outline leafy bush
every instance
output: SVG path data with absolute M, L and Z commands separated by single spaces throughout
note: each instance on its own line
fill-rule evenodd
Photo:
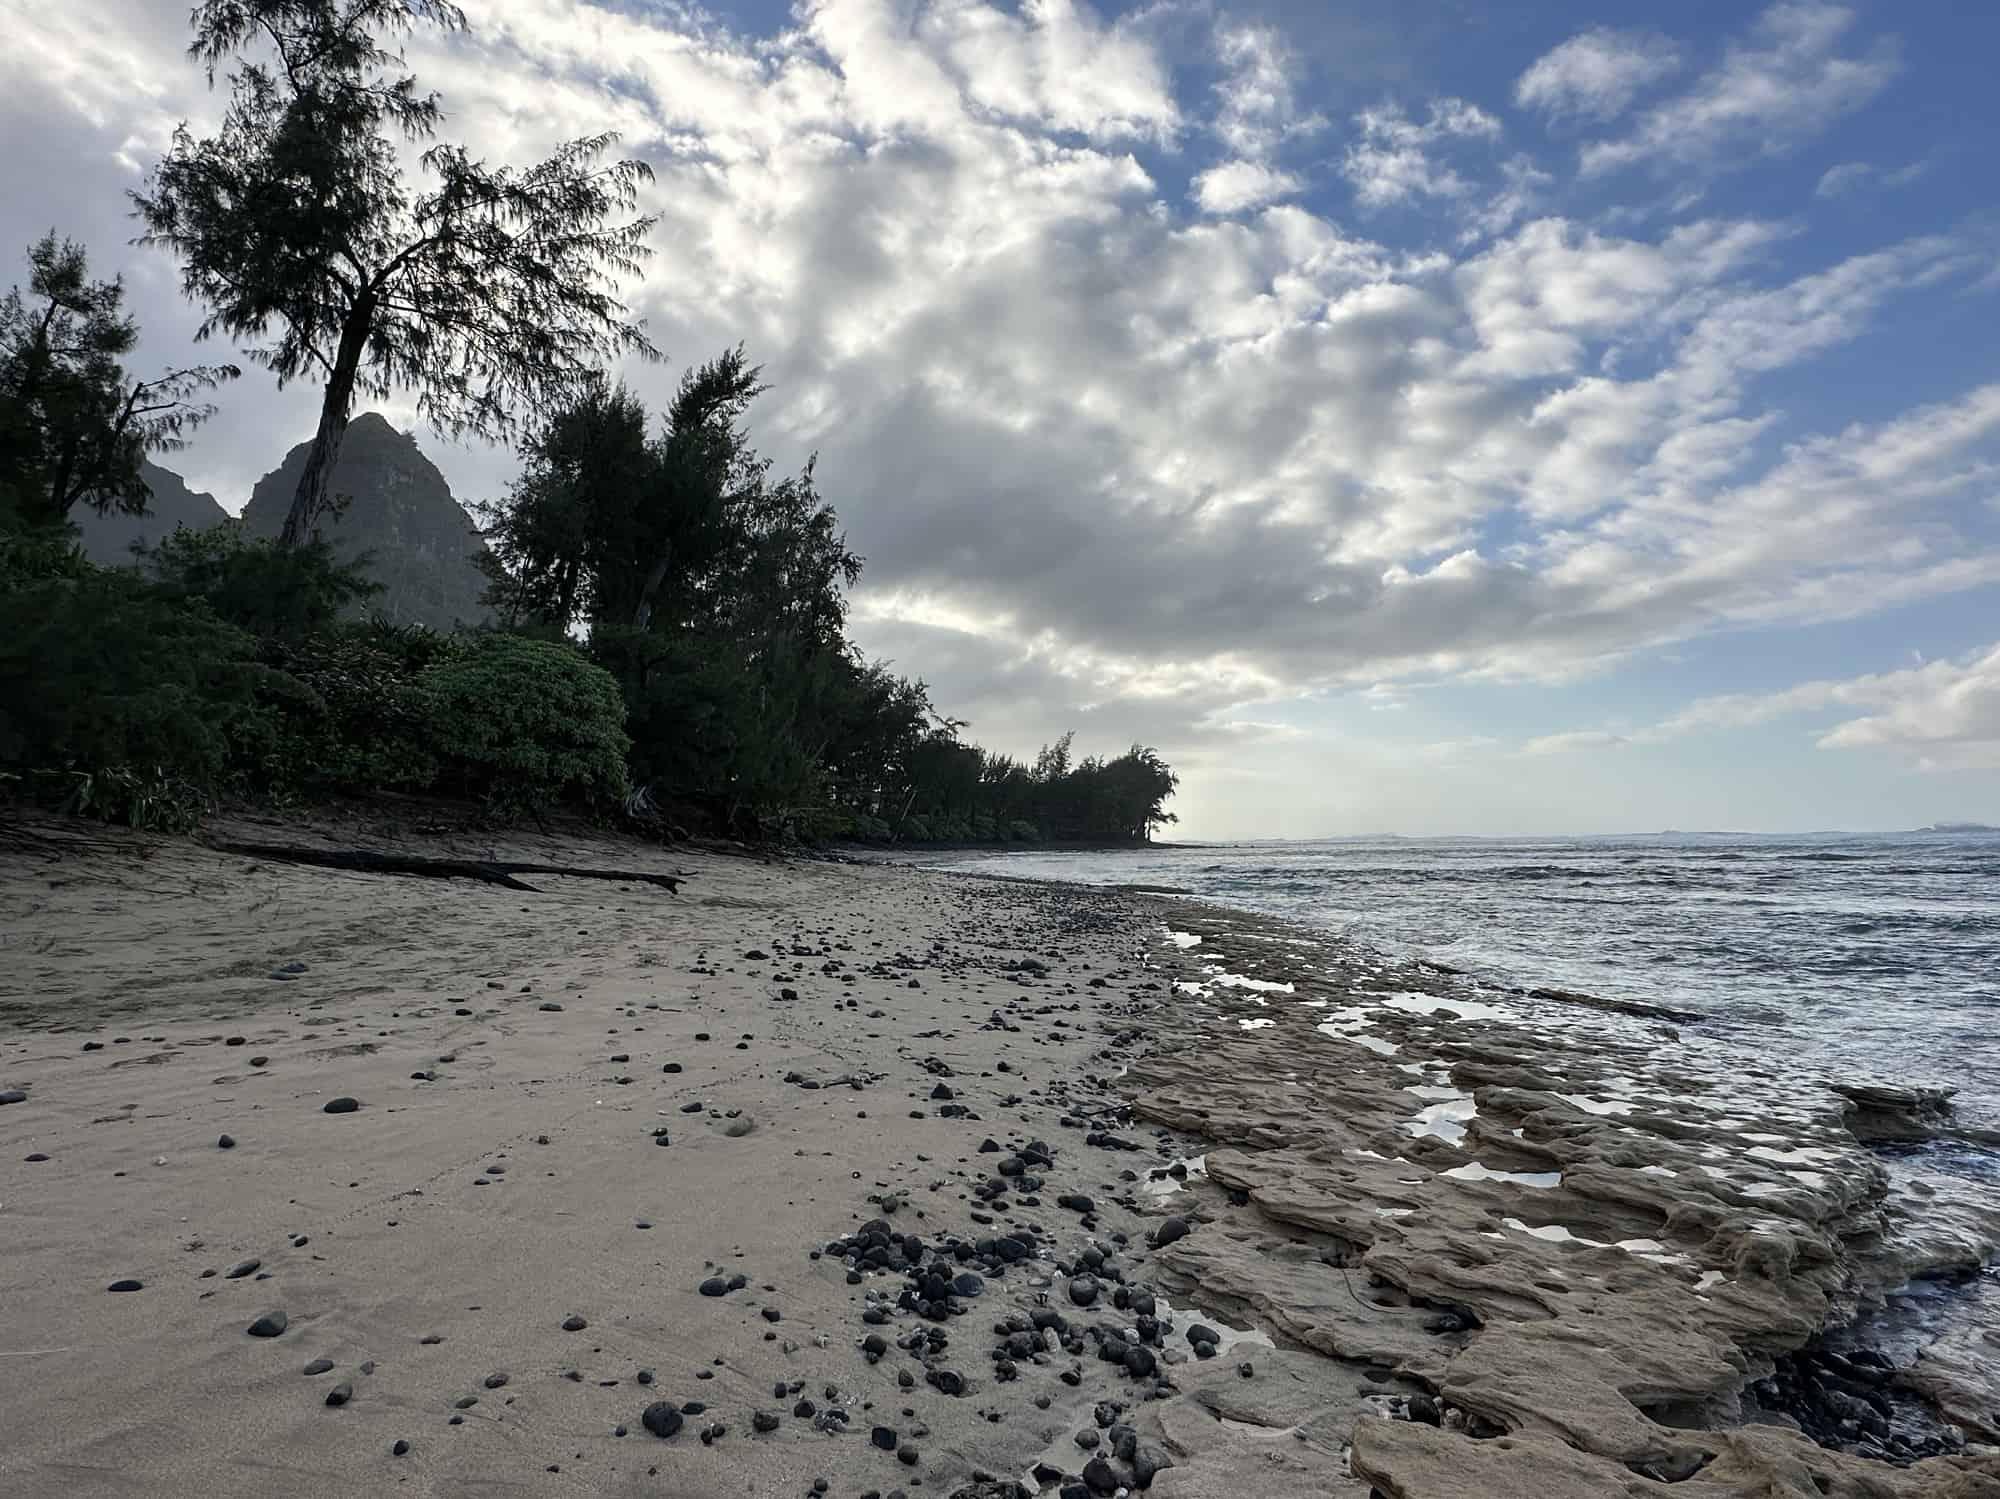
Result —
M 76 579 L 90 571 L 92 566 L 84 557 L 73 533 L 68 528 L 43 528 L 35 530 L 7 531 L 0 528 L 0 592 L 10 592 L 37 582 L 58 579 Z
M 229 776 L 233 762 L 270 742 L 276 725 L 260 694 L 272 675 L 255 661 L 252 638 L 200 607 L 166 598 L 133 574 L 87 567 L 0 590 L 0 764 L 40 773 L 32 784 L 61 786 L 76 809 L 142 826 L 185 827 Z
M 144 553 L 145 563 L 166 596 L 202 600 L 222 619 L 260 638 L 294 640 L 331 629 L 344 607 L 381 591 L 365 574 L 365 560 L 346 564 L 336 559 L 329 544 L 318 540 L 290 548 L 245 536 L 233 522 L 199 530 L 180 528 Z
M 616 680 L 570 645 L 496 634 L 473 637 L 463 650 L 445 654 L 419 674 L 419 687 L 425 698 L 427 745 L 447 762 L 447 774 L 501 811 L 537 811 L 569 795 L 593 801 L 622 799 L 627 792 L 625 710 Z
M 282 727 L 273 756 L 257 779 L 270 790 L 285 792 L 367 789 L 423 790 L 436 784 L 442 768 L 433 737 L 431 700 L 422 682 L 423 671 L 463 654 L 463 643 L 420 626 L 399 626 L 373 621 L 342 626 L 294 641 L 266 640 L 259 656 L 282 673 L 287 688 L 280 702 Z

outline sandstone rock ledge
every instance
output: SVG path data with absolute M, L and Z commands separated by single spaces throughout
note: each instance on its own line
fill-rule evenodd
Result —
M 2000 1247 L 2000 1212 L 1961 1181 L 1892 1173 L 1863 1140 L 1906 1139 L 1945 1118 L 1949 1100 L 1932 1090 L 1833 1086 L 1767 1059 L 1735 1055 L 1664 1025 L 1482 990 L 1462 976 L 1384 967 L 1252 917 L 1179 905 L 1173 919 L 1200 932 L 1164 934 L 1152 960 L 1177 992 L 1156 1014 L 1155 1050 L 1123 1079 L 1137 1116 L 1210 1142 L 1204 1169 L 1159 1201 L 1196 1228 L 1153 1254 L 1153 1270 L 1169 1295 L 1273 1336 L 1254 1381 L 1236 1381 L 1228 1357 L 1184 1368 L 1181 1397 L 1155 1410 L 1149 1435 L 1175 1457 L 1152 1494 L 1371 1495 L 1402 1499 L 1796 1496 L 1802 1499 L 2000 1499 L 2000 1449 L 1992 1446 L 2000 1386 L 1988 1343 L 1949 1340 L 1896 1381 L 1904 1399 L 1917 1389 L 1959 1427 L 1928 1447 L 1910 1441 L 1870 1391 L 1832 1392 L 1842 1450 L 1820 1446 L 1748 1392 L 1783 1357 L 1917 1275 L 1979 1269 Z

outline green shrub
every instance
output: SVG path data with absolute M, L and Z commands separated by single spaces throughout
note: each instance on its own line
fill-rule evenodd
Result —
M 423 672 L 464 652 L 462 642 L 419 626 L 396 626 L 373 621 L 341 626 L 293 641 L 275 639 L 262 642 L 259 656 L 282 673 L 288 688 L 280 702 L 282 728 L 272 757 L 257 779 L 268 789 L 280 792 L 344 791 L 382 789 L 421 791 L 436 784 L 442 768 L 434 743 L 431 700 L 423 684 Z
M 235 522 L 198 530 L 180 528 L 143 554 L 146 567 L 167 597 L 202 599 L 221 619 L 260 638 L 294 640 L 331 629 L 344 607 L 381 591 L 365 574 L 365 559 L 350 564 L 337 561 L 328 543 L 318 540 L 287 549 L 272 541 L 247 538 Z
M 65 527 L 15 531 L 0 530 L 0 593 L 10 592 L 36 582 L 65 578 L 75 580 L 91 570 L 72 531 Z
M 200 606 L 166 598 L 128 571 L 85 568 L 0 589 L 0 764 L 31 773 L 30 785 L 58 789 L 77 810 L 142 826 L 187 827 L 231 773 L 232 765 L 270 743 L 276 725 L 260 694 L 272 676 L 254 660 L 254 641 Z
M 616 680 L 569 645 L 496 633 L 472 638 L 462 650 L 446 654 L 421 672 L 418 685 L 426 700 L 426 742 L 464 789 L 483 796 L 499 811 L 537 811 L 570 796 L 594 802 L 620 799 L 627 793 L 625 711 Z

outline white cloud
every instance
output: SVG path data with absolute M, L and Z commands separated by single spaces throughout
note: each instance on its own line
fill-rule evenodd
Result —
M 1553 115 L 1608 120 L 1624 112 L 1641 92 L 1671 75 L 1680 65 L 1680 49 L 1669 39 L 1656 33 L 1617 30 L 1600 27 L 1576 35 L 1539 58 L 1516 82 L 1516 103 Z
M 1841 723 L 1820 740 L 1821 747 L 1886 749 L 1911 757 L 1920 768 L 1930 770 L 2000 769 L 2000 644 L 1962 662 L 1941 662 L 1875 679 L 1866 692 L 1851 692 L 1844 701 L 1871 702 L 1879 710 Z
M 1856 190 L 1874 177 L 1876 169 L 1869 164 L 1860 162 L 1841 163 L 1829 169 L 1821 176 L 1815 190 L 1815 195 L 1822 198 L 1838 197 Z
M 1530 739 L 1521 746 L 1519 753 L 1530 757 L 1580 753 L 1624 748 L 1630 741 L 1624 736 L 1605 731 L 1570 731 Z
M 1065 723 L 1194 751 L 1280 715 L 1246 706 L 1409 678 L 1563 678 L 1710 631 L 1838 617 L 2000 580 L 1963 512 L 1991 492 L 1996 395 L 1983 391 L 1828 433 L 1770 407 L 1755 382 L 1868 331 L 1895 299 L 1960 270 L 1964 245 L 1923 237 L 1801 271 L 1776 269 L 1788 230 L 1753 218 L 1709 218 L 1630 237 L 1534 212 L 1540 169 L 1516 156 L 1491 180 L 1498 121 L 1464 100 L 1363 115 L 1353 165 L 1363 202 L 1443 198 L 1454 213 L 1492 216 L 1475 250 L 1380 244 L 1295 200 L 1279 148 L 1306 126 L 1283 47 L 1270 32 L 1230 32 L 1221 91 L 1177 98 L 1162 49 L 1075 3 L 1001 9 L 963 0 L 816 0 L 784 37 L 752 43 L 672 15 L 544 0 L 488 0 L 467 42 L 414 44 L 413 63 L 447 98 L 447 137 L 512 160 L 609 121 L 656 167 L 657 257 L 634 299 L 677 364 L 627 373 L 657 403 L 683 364 L 743 338 L 775 387 L 754 418 L 759 442 L 786 464 L 820 450 L 819 479 L 869 564 L 853 615 L 860 640 L 922 676 L 992 744 L 1026 750 Z M 89 207 L 88 232 L 119 263 L 123 143 L 212 100 L 142 0 L 78 0 L 33 30 L 30 59 L 114 35 L 175 92 L 131 97 L 0 58 L 0 128 L 44 142 L 44 160 L 0 161 L 0 227 L 17 244 Z M 234 503 L 310 421 L 311 392 L 243 381 L 185 459 L 199 481 Z M 162 256 L 126 256 L 141 317 L 164 360 L 190 323 Z M 1153 144 L 1226 140 L 1233 154 L 1194 184 L 1194 204 L 1161 202 Z M 455 480 L 490 494 L 507 456 L 438 453 Z
M 1366 207 L 1380 207 L 1418 197 L 1457 197 L 1469 191 L 1469 184 L 1453 167 L 1437 159 L 1438 150 L 1452 142 L 1467 140 L 1497 141 L 1502 131 L 1498 119 L 1463 99 L 1445 98 L 1432 101 L 1425 121 L 1412 121 L 1399 106 L 1388 105 L 1358 113 L 1354 121 L 1359 137 L 1346 151 L 1343 169 L 1354 188 L 1357 200 Z
M 1654 739 L 1754 726 L 1796 716 L 1852 714 L 1821 733 L 1816 742 L 1822 749 L 1884 749 L 1925 770 L 2000 769 L 2000 643 L 1952 660 L 1938 660 L 1895 671 L 1812 681 L 1770 693 L 1727 695 L 1700 699 L 1647 733 Z
M 1218 106 L 1212 129 L 1232 151 L 1245 158 L 1265 157 L 1292 136 L 1310 133 L 1324 127 L 1324 117 L 1300 109 L 1295 90 L 1298 64 L 1278 32 L 1272 27 L 1241 23 L 1225 18 L 1216 26 L 1213 39 L 1216 61 L 1223 74 L 1215 88 Z
M 1721 168 L 1785 152 L 1878 95 L 1900 71 L 1895 46 L 1885 39 L 1861 51 L 1843 52 L 1838 47 L 1855 20 L 1851 9 L 1823 0 L 1782 0 L 1762 13 L 1748 43 L 1732 44 L 1721 63 L 1698 79 L 1689 90 L 1642 113 L 1629 136 L 1587 144 L 1579 161 L 1586 176 L 1646 162 L 1666 168 Z
M 1815 195 L 1821 198 L 1835 198 L 1854 194 L 1870 187 L 1895 188 L 1909 185 L 1927 174 L 1931 163 L 1920 160 L 1895 169 L 1885 169 L 1866 162 L 1850 162 L 1838 164 L 1823 173 L 1816 186 Z
M 1494 736 L 1474 735 L 1455 739 L 1429 742 L 1418 747 L 1415 753 L 1423 760 L 1434 763 L 1456 763 L 1485 758 L 1499 749 L 1501 741 Z
M 1193 180 L 1193 196 L 1204 212 L 1227 215 L 1258 207 L 1300 193 L 1304 184 L 1293 174 L 1272 168 L 1262 163 L 1238 160 L 1220 164 L 1201 173 Z

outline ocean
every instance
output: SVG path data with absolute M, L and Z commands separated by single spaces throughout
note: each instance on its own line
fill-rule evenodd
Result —
M 1961 1123 L 2000 1130 L 2000 834 L 1926 833 L 1771 836 L 1704 834 L 1528 839 L 1385 839 L 1178 845 L 1136 850 L 962 854 L 938 862 L 970 872 L 1086 883 L 1172 885 L 1210 902 L 1289 919 L 1394 958 L 1443 962 L 1496 986 L 1548 986 L 1702 1012 L 1695 1028 L 1707 1041 L 1783 1056 L 1832 1080 L 1953 1086 Z M 1983 1150 L 1962 1167 L 1991 1178 L 1995 1158 Z

